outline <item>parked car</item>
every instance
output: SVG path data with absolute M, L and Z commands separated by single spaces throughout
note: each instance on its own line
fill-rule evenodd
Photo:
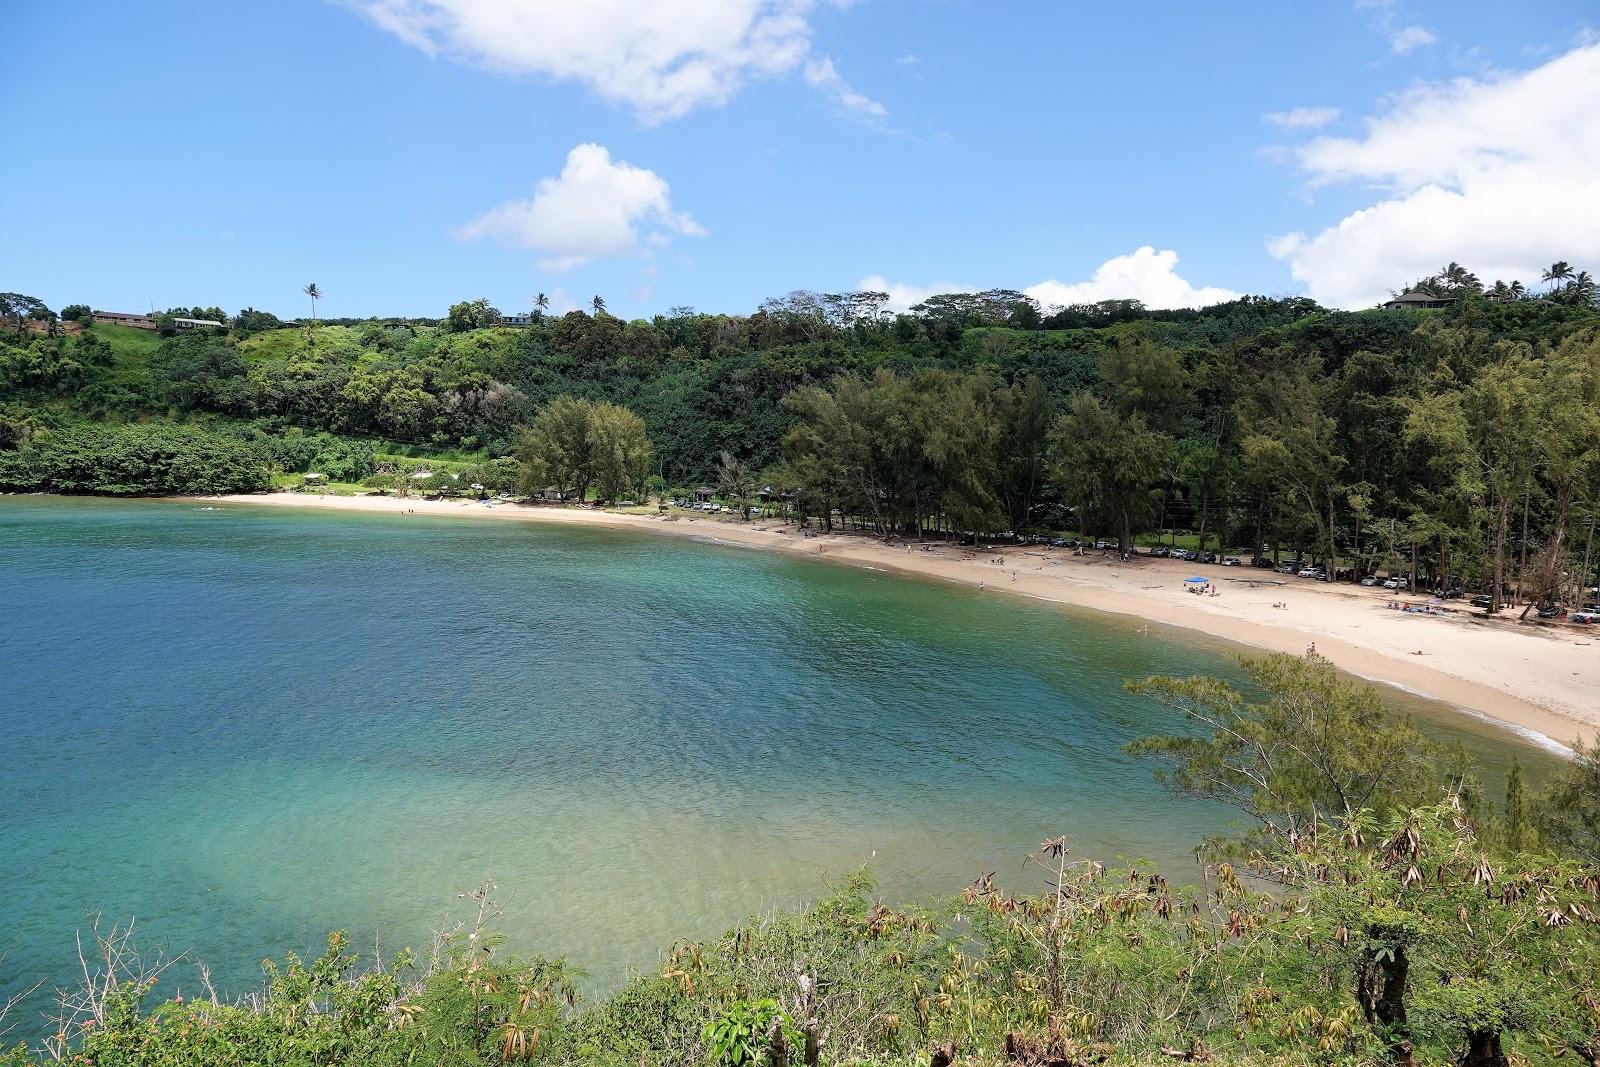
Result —
M 1308 566 L 1300 569 L 1296 572 L 1298 578 L 1316 578 L 1322 576 L 1322 571 L 1317 568 Z
M 1403 584 L 1399 578 L 1392 577 L 1383 581 L 1382 588 L 1389 590 L 1398 590 Z
M 1379 585 L 1379 579 L 1373 576 L 1368 576 L 1360 580 L 1359 584 L 1364 587 L 1375 587 Z
M 1158 558 L 1163 558 L 1167 557 L 1169 553 L 1169 549 L 1163 546 L 1156 546 L 1150 550 L 1150 556 Z
M 1493 605 L 1493 597 L 1487 594 L 1478 594 L 1473 597 L 1471 601 L 1471 606 L 1484 609 L 1490 609 Z
M 1562 618 L 1565 614 L 1564 609 L 1558 606 L 1551 605 L 1538 609 L 1537 613 L 1537 617 L 1541 619 L 1557 619 Z
M 1600 622 L 1600 612 L 1584 611 L 1572 613 L 1569 617 L 1569 621 L 1580 624 L 1587 625 L 1593 625 Z
M 1221 564 L 1227 567 L 1235 567 L 1243 565 L 1242 560 L 1238 557 L 1229 556 L 1222 559 Z

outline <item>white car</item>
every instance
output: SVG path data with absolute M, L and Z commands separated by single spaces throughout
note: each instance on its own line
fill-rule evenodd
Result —
M 1403 584 L 1400 579 L 1391 577 L 1387 579 L 1382 583 L 1382 587 L 1388 590 L 1398 590 Z
M 1379 585 L 1379 580 L 1375 577 L 1370 576 L 1361 579 L 1359 584 L 1364 587 L 1375 587 Z
M 1322 572 L 1315 568 L 1310 567 L 1306 567 L 1301 569 L 1297 572 L 1297 576 L 1301 578 L 1315 578 L 1320 577 Z

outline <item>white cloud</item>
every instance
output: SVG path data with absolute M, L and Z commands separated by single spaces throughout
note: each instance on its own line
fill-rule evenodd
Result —
M 1323 127 L 1337 120 L 1341 111 L 1334 107 L 1298 107 L 1287 111 L 1271 112 L 1264 115 L 1264 120 L 1278 126 L 1289 129 L 1313 129 Z
M 533 75 L 582 84 L 611 102 L 629 106 L 648 124 L 679 117 L 698 106 L 725 104 L 749 81 L 799 70 L 819 61 L 831 72 L 832 62 L 813 53 L 809 15 L 819 0 L 343 0 L 385 31 L 431 55 L 444 55 L 515 75 Z M 844 106 L 859 113 L 881 106 L 853 92 L 835 72 L 819 86 Z
M 1158 251 L 1148 244 L 1129 254 L 1116 257 L 1100 265 L 1089 280 L 1073 283 L 1048 280 L 1026 288 L 1023 292 L 1047 308 L 1117 299 L 1136 299 L 1153 309 L 1201 307 L 1236 299 L 1242 294 L 1219 287 L 1196 287 L 1174 271 L 1180 258 L 1173 250 Z
M 898 57 L 895 61 L 897 65 L 906 66 L 915 65 L 920 62 L 920 57 L 916 54 L 912 53 L 908 53 Z
M 860 280 L 855 287 L 857 292 L 883 292 L 888 295 L 887 308 L 892 313 L 902 313 L 932 296 L 949 293 L 965 293 L 977 291 L 975 287 L 958 283 L 942 282 L 922 286 L 888 281 L 883 275 L 871 275 Z
M 643 246 L 662 247 L 675 235 L 700 236 L 705 232 L 688 214 L 673 210 L 668 183 L 654 172 L 612 159 L 607 149 L 597 144 L 581 144 L 570 150 L 560 176 L 539 180 L 531 199 L 506 201 L 459 228 L 455 236 L 464 239 L 492 239 L 509 246 L 533 249 L 544 254 L 540 265 L 549 270 L 567 270 L 597 258 L 633 254 Z
M 816 56 L 807 62 L 804 69 L 804 78 L 809 85 L 825 94 L 847 113 L 871 121 L 885 120 L 889 114 L 883 105 L 859 92 L 852 87 L 839 75 L 831 58 L 826 56 Z
M 1433 33 L 1420 25 L 1411 25 L 1392 32 L 1390 36 L 1390 48 L 1395 55 L 1407 55 L 1418 48 L 1433 44 L 1437 39 Z
M 1217 287 L 1196 287 L 1173 271 L 1179 258 L 1175 250 L 1158 251 L 1147 245 L 1129 254 L 1116 257 L 1100 265 L 1089 280 L 1071 284 L 1049 279 L 1023 289 L 1045 309 L 1117 299 L 1136 299 L 1153 309 L 1202 307 L 1239 298 L 1240 293 Z M 888 281 L 883 275 L 871 275 L 857 282 L 857 291 L 879 291 L 889 293 L 888 309 L 899 313 L 936 294 L 977 292 L 981 287 L 949 282 L 921 285 Z
M 1600 108 L 1600 43 L 1575 49 L 1535 69 L 1490 79 L 1464 79 L 1415 87 L 1391 102 L 1387 112 L 1366 121 L 1365 135 L 1357 138 L 1318 137 L 1295 153 L 1313 186 L 1355 181 L 1385 189 L 1384 198 L 1312 236 L 1292 234 L 1272 239 L 1268 251 L 1289 263 L 1291 271 L 1321 303 L 1344 307 L 1372 306 L 1400 287 L 1454 259 L 1488 282 L 1498 279 L 1534 282 L 1543 266 L 1556 258 L 1600 264 Z

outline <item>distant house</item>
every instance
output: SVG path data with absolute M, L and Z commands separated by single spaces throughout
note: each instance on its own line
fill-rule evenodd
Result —
M 225 323 L 215 320 L 190 318 L 184 317 L 174 317 L 173 322 L 176 329 L 185 330 L 203 328 L 225 328 Z
M 710 502 L 715 495 L 716 490 L 712 487 L 706 486 L 699 486 L 694 491 L 695 499 L 699 502 Z
M 532 325 L 535 320 L 532 315 L 518 314 L 502 314 L 498 324 L 503 326 L 524 327 Z
M 1429 293 L 1420 289 L 1414 288 L 1383 304 L 1384 309 L 1432 309 L 1450 306 L 1455 300 L 1455 296 L 1441 296 Z
M 577 492 L 573 490 L 564 491 L 555 486 L 548 486 L 534 495 L 537 499 L 547 502 L 564 502 L 577 499 Z
M 92 322 L 125 326 L 134 328 L 152 330 L 157 329 L 157 324 L 153 316 L 131 313 L 123 313 L 103 311 L 94 311 L 92 315 Z

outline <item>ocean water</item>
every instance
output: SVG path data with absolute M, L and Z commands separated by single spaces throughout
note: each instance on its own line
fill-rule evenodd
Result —
M 74 935 L 91 915 L 137 920 L 140 944 L 209 963 L 222 989 L 253 987 L 263 957 L 316 950 L 330 929 L 349 929 L 359 950 L 424 944 L 430 930 L 466 913 L 459 894 L 492 880 L 512 951 L 566 954 L 601 988 L 655 963 L 676 937 L 713 935 L 744 915 L 809 899 L 858 868 L 869 867 L 890 899 L 936 899 L 989 870 L 1011 887 L 1038 888 L 1022 857 L 1046 837 L 1067 833 L 1078 855 L 1149 858 L 1183 875 L 1193 843 L 1233 821 L 1227 809 L 1169 798 L 1120 746 L 1140 734 L 1179 728 L 1169 713 L 1124 693 L 1123 680 L 1152 673 L 1239 674 L 1225 647 L 1179 630 L 1139 634 L 1136 620 L 1072 613 L 999 594 L 650 534 L 454 519 L 296 512 L 241 505 L 0 498 L 0 1001 L 37 981 L 69 978 Z M 1515 752 L 1536 770 L 1551 758 L 1493 727 L 1401 697 L 1435 735 L 1463 740 L 1497 776 Z

